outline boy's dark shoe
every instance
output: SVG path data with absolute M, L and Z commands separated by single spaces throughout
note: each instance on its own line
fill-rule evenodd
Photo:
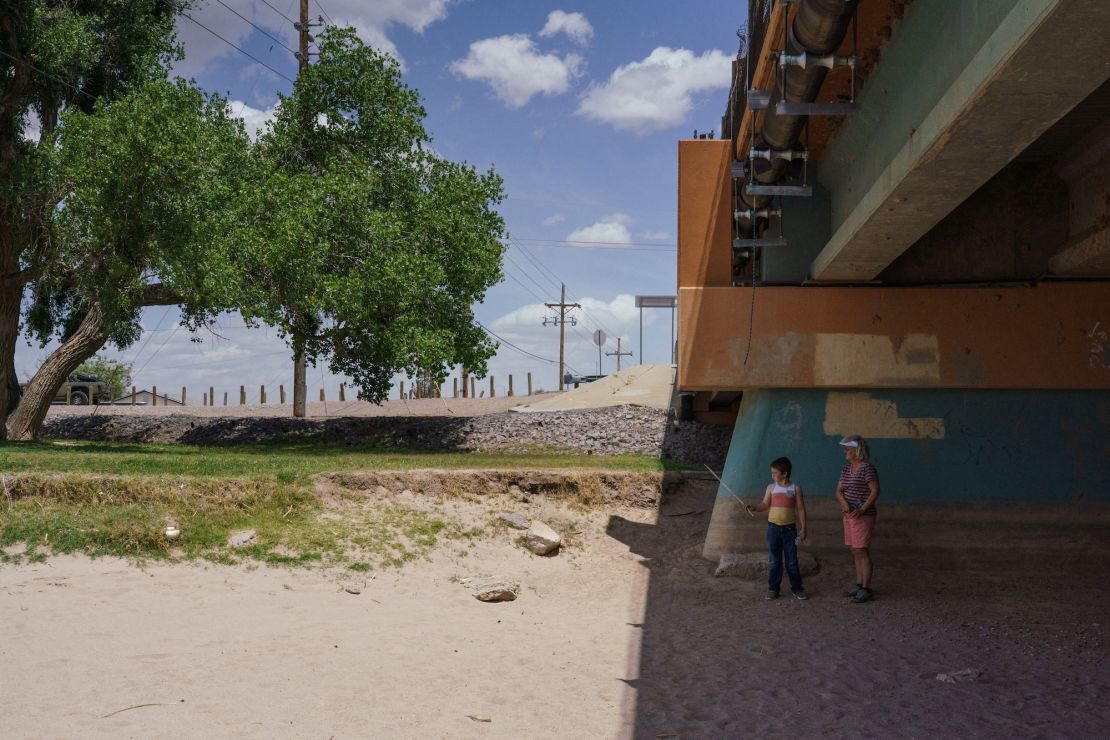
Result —
M 846 598 L 852 598 L 862 589 L 862 585 L 857 584 L 856 585 L 848 589 L 842 593 L 842 596 Z
M 860 588 L 855 595 L 851 599 L 853 603 L 863 603 L 873 599 L 873 594 L 871 590 L 867 588 Z
M 797 600 L 804 601 L 808 599 L 808 596 L 804 590 L 802 591 L 797 591 L 793 592 L 793 595 Z
M 772 590 L 768 590 L 765 599 L 768 600 L 773 600 L 778 598 L 778 592 Z

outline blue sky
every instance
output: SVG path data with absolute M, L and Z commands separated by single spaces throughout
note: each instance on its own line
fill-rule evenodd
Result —
M 560 281 L 585 309 L 573 312 L 578 324 L 567 328 L 567 362 L 577 372 L 596 373 L 598 357 L 590 335 L 599 327 L 610 337 L 603 351 L 616 351 L 616 336 L 623 337 L 624 365 L 639 362 L 639 315 L 633 295 L 675 293 L 677 141 L 720 126 L 743 10 L 740 3 L 709 0 L 696 2 L 609 0 L 573 4 L 488 0 L 310 0 L 310 14 L 355 27 L 363 39 L 399 58 L 406 83 L 421 91 L 434 148 L 445 157 L 495 169 L 505 178 L 508 198 L 500 209 L 512 238 L 505 261 L 505 278 L 475 310 L 476 319 L 520 350 L 504 345 L 490 364 L 501 395 L 507 374 L 513 373 L 518 393 L 529 370 L 537 387 L 556 387 L 558 350 L 558 328 L 543 325 L 544 301 L 557 301 Z M 175 71 L 227 96 L 251 129 L 265 124 L 279 92 L 288 92 L 298 64 L 290 52 L 267 34 L 296 49 L 296 33 L 287 19 L 298 15 L 298 0 L 207 0 L 190 15 L 224 40 L 183 17 L 177 27 L 187 55 Z M 239 316 L 226 316 L 217 335 L 203 333 L 198 344 L 180 327 L 176 309 L 154 308 L 143 313 L 144 337 L 132 348 L 102 354 L 134 363 L 136 385 L 173 389 L 188 385 L 191 400 L 211 384 L 237 398 L 238 386 L 266 384 L 272 398 L 278 382 L 291 386 L 292 370 L 288 352 L 273 330 L 245 329 Z M 643 361 L 670 362 L 670 311 L 644 311 Z M 318 368 L 309 370 L 310 401 L 323 383 L 332 398 L 341 379 Z M 44 356 L 40 348 L 23 346 L 17 355 L 17 368 L 25 378 Z M 615 357 L 602 357 L 604 372 L 614 369 Z M 235 44 L 272 69 L 255 62 L 229 44 Z

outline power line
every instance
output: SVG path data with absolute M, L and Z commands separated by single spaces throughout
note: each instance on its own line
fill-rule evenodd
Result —
M 558 364 L 558 361 L 539 356 L 521 348 L 509 342 L 487 328 L 480 322 L 476 320 L 474 322 L 488 334 L 496 339 L 500 342 L 530 357 L 552 364 Z
M 529 250 L 514 237 L 510 235 L 508 238 L 532 263 L 542 270 L 546 271 L 561 287 L 565 283 L 540 261 L 530 255 Z M 580 308 L 585 316 L 589 317 L 593 324 L 604 331 L 607 334 L 616 336 L 613 332 L 606 327 L 583 307 Z M 581 299 L 571 294 L 571 299 L 577 303 L 582 303 Z
M 190 14 L 182 12 L 182 15 L 200 27 L 254 61 L 280 77 L 293 84 L 294 80 L 283 74 L 259 59 L 206 26 L 195 20 Z
M 295 50 L 288 46 L 282 41 L 241 14 L 222 0 L 217 0 L 218 3 L 226 8 L 240 18 L 269 38 L 277 43 L 290 52 L 296 54 Z
M 297 22 L 293 20 L 287 15 L 274 6 L 266 0 L 262 0 L 263 3 L 270 8 L 276 13 L 290 23 L 296 25 Z
M 327 21 L 328 25 L 334 25 L 329 15 L 322 5 L 322 3 L 318 0 L 316 0 L 316 4 L 320 9 L 321 12 Z
M 77 93 L 94 101 L 97 99 L 88 93 L 36 67 L 29 62 L 18 58 L 0 49 L 0 54 L 11 59 L 18 64 L 23 64 L 43 76 L 49 79 L 73 90 Z

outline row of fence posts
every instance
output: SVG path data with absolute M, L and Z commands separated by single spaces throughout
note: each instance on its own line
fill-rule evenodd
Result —
M 460 378 L 452 378 L 452 398 L 460 398 L 460 379 L 461 381 L 461 398 L 476 398 L 480 397 L 477 391 L 477 378 L 471 374 Z M 399 399 L 417 398 L 411 385 L 407 397 L 405 381 L 401 380 L 399 384 Z M 496 396 L 495 377 L 491 375 L 488 378 L 488 397 L 492 398 Z M 507 397 L 515 396 L 513 375 L 508 375 Z M 527 372 L 527 396 L 533 395 L 532 372 Z M 442 388 L 437 384 L 434 388 L 434 397 L 442 398 Z M 486 393 L 483 389 L 480 394 L 485 397 Z
M 462 378 L 462 387 L 461 398 L 479 398 L 476 376 L 470 375 Z M 216 394 L 214 387 L 210 386 L 207 392 L 202 393 L 202 406 L 215 406 Z M 460 378 L 452 378 L 452 398 L 460 398 Z M 488 395 L 491 399 L 496 396 L 495 379 L 491 374 L 488 378 Z M 247 405 L 247 391 L 245 385 L 239 385 L 239 405 Z M 339 383 L 338 402 L 346 402 L 346 392 L 345 383 Z M 286 401 L 286 391 L 284 385 L 278 385 L 279 404 L 284 405 Z M 515 396 L 513 375 L 508 375 L 507 396 Z M 259 402 L 263 405 L 267 404 L 267 394 L 265 385 L 260 385 Z M 151 406 L 157 406 L 159 399 L 157 386 L 153 386 L 151 393 Z M 527 395 L 533 395 L 532 372 L 527 372 Z M 187 405 L 187 388 L 183 386 L 181 390 L 180 405 Z M 133 385 L 130 400 L 131 405 L 136 405 L 137 395 L 137 387 Z M 399 398 L 405 399 L 405 381 L 399 381 Z M 325 390 L 322 386 L 319 390 L 319 402 L 327 402 Z M 222 405 L 229 406 L 229 393 L 224 391 L 222 397 Z M 442 397 L 442 389 L 438 386 L 434 386 L 436 397 Z M 170 405 L 171 398 L 163 401 L 163 405 Z M 70 401 L 69 393 L 67 389 L 67 406 Z M 485 396 L 484 388 L 480 395 Z

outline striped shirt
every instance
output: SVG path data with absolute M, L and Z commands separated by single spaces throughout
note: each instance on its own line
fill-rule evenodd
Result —
M 768 522 L 783 526 L 796 523 L 796 486 L 793 482 L 785 486 L 773 483 L 771 490 L 770 508 L 768 510 Z
M 878 482 L 877 470 L 870 462 L 862 461 L 854 473 L 851 463 L 845 463 L 841 473 L 839 482 L 843 489 L 843 495 L 848 503 L 851 510 L 859 509 L 870 496 L 869 482 L 874 481 Z M 863 515 L 876 515 L 876 508 L 873 504 Z

